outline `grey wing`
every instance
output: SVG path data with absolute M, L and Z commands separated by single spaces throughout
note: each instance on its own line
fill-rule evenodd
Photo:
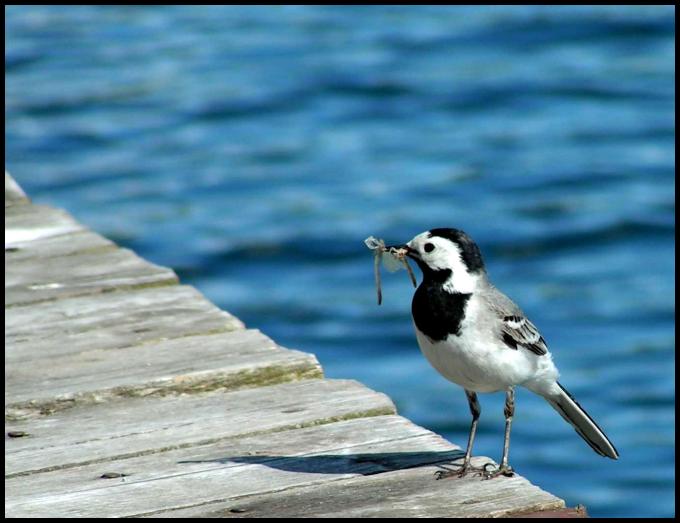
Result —
M 538 355 L 544 355 L 548 353 L 548 348 L 543 338 L 535 325 L 524 315 L 519 307 L 506 296 L 495 288 L 491 286 L 486 297 L 489 304 L 499 320 L 500 326 L 500 334 L 504 343 L 509 347 L 516 350 L 521 346 Z
M 546 355 L 548 351 L 545 341 L 538 330 L 533 323 L 529 321 L 526 317 L 517 315 L 507 315 L 502 318 L 503 324 L 501 329 L 503 340 L 509 347 L 516 349 L 521 346 L 538 355 Z

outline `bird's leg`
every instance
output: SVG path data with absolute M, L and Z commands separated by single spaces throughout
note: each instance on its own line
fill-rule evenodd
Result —
M 484 474 L 484 467 L 472 467 L 470 463 L 472 449 L 477 428 L 478 420 L 481 413 L 481 407 L 477 399 L 476 393 L 471 391 L 465 390 L 472 416 L 472 420 L 467 447 L 463 464 L 456 469 L 443 471 L 438 471 L 435 473 L 436 479 L 442 479 L 454 476 L 462 477 L 469 472 L 475 472 L 480 474 Z
M 506 421 L 505 424 L 505 431 L 503 453 L 501 463 L 499 468 L 492 472 L 485 471 L 484 475 L 487 480 L 501 475 L 510 476 L 514 476 L 514 471 L 509 465 L 508 461 L 511 426 L 515 408 L 514 393 L 514 387 L 509 387 L 506 393 L 506 398 L 504 412 Z

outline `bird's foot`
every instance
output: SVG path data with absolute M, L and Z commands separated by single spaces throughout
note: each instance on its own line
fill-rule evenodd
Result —
M 455 476 L 461 478 L 470 473 L 481 476 L 485 474 L 485 467 L 479 467 L 473 466 L 468 462 L 461 465 L 453 465 L 457 468 L 436 471 L 434 475 L 436 480 L 446 479 Z
M 484 469 L 482 474 L 484 477 L 484 479 L 491 479 L 500 476 L 512 477 L 515 473 L 513 469 L 509 465 L 505 464 L 500 466 L 495 470 L 487 470 L 491 467 L 495 467 L 495 463 L 490 462 L 485 464 L 483 468 Z

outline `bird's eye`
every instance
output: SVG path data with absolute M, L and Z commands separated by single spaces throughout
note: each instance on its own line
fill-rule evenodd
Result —
M 432 252 L 435 248 L 435 246 L 431 243 L 426 243 L 424 246 L 425 253 L 426 252 Z

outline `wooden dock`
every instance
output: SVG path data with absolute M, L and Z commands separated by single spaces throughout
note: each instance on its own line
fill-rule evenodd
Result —
M 565 503 L 519 476 L 486 480 L 474 477 L 436 481 L 433 473 L 463 454 L 458 446 L 398 415 L 390 398 L 352 380 L 325 380 L 315 355 L 283 348 L 258 330 L 248 329 L 237 318 L 217 308 L 192 287 L 181 285 L 172 270 L 154 265 L 80 225 L 64 211 L 31 203 L 7 173 L 5 177 L 5 517 L 460 517 L 554 516 Z M 477 465 L 490 459 L 477 457 Z

